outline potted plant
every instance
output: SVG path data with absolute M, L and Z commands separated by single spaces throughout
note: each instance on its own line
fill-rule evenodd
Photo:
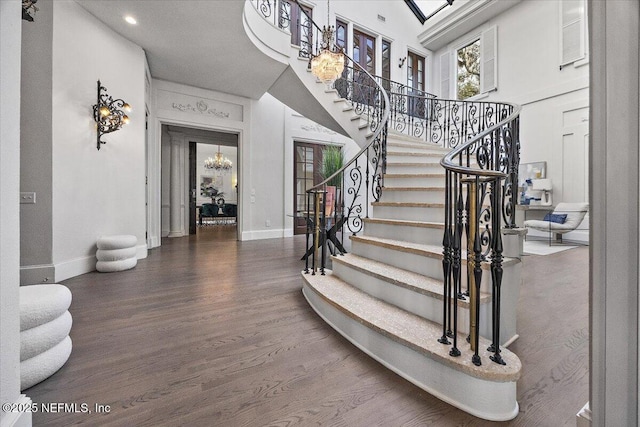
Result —
M 340 146 L 330 145 L 323 149 L 322 164 L 320 170 L 323 180 L 329 178 L 344 166 L 344 154 Z M 337 200 L 335 196 L 339 196 L 339 192 L 342 182 L 342 174 L 339 174 L 328 181 L 326 186 L 325 213 L 327 215 L 331 215 Z

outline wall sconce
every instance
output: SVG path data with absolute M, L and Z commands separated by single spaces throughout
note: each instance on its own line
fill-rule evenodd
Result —
M 122 99 L 114 99 L 106 93 L 107 89 L 98 80 L 97 85 L 97 104 L 93 105 L 94 120 L 97 122 L 97 149 L 100 150 L 101 144 L 106 144 L 101 139 L 102 135 L 113 132 L 120 129 L 124 124 L 128 124 L 130 120 L 125 112 L 131 112 L 131 106 Z
M 402 68 L 407 58 L 408 57 L 402 57 L 404 58 L 399 58 L 399 65 L 398 63 L 399 68 Z

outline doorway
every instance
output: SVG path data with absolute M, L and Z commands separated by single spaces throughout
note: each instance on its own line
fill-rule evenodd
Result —
M 162 125 L 161 152 L 161 237 L 180 237 L 198 234 L 202 230 L 222 226 L 233 235 L 235 240 L 239 240 L 240 195 L 240 155 L 239 134 L 181 127 L 170 125 Z
M 237 228 L 238 184 L 237 147 L 206 142 L 189 141 L 189 152 L 190 174 L 189 181 L 190 199 L 189 222 L 189 234 L 195 234 L 199 231 L 224 228 L 228 230 Z
M 307 191 L 322 181 L 320 170 L 322 162 L 323 145 L 296 141 L 294 145 L 294 234 L 304 234 L 306 231 L 306 214 L 309 209 L 307 206 Z

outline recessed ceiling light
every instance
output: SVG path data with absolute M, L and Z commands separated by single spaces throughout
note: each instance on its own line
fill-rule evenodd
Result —
M 128 15 L 129 16 L 125 16 L 124 18 L 126 22 L 133 25 L 137 24 L 137 20 L 133 17 Z

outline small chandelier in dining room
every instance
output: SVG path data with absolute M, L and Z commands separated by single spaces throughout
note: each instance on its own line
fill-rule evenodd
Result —
M 220 151 L 220 146 L 218 146 L 218 151 L 215 155 L 215 157 L 208 157 L 204 162 L 204 167 L 207 169 L 215 169 L 216 171 L 229 172 L 232 168 L 232 161 L 222 155 Z
M 344 63 L 345 61 L 343 52 L 334 44 L 334 27 L 329 25 L 329 0 L 327 0 L 327 25 L 322 28 L 322 40 L 320 53 L 316 56 L 313 56 L 311 60 L 311 72 L 324 83 L 327 84 L 333 83 L 342 73 L 344 69 Z

